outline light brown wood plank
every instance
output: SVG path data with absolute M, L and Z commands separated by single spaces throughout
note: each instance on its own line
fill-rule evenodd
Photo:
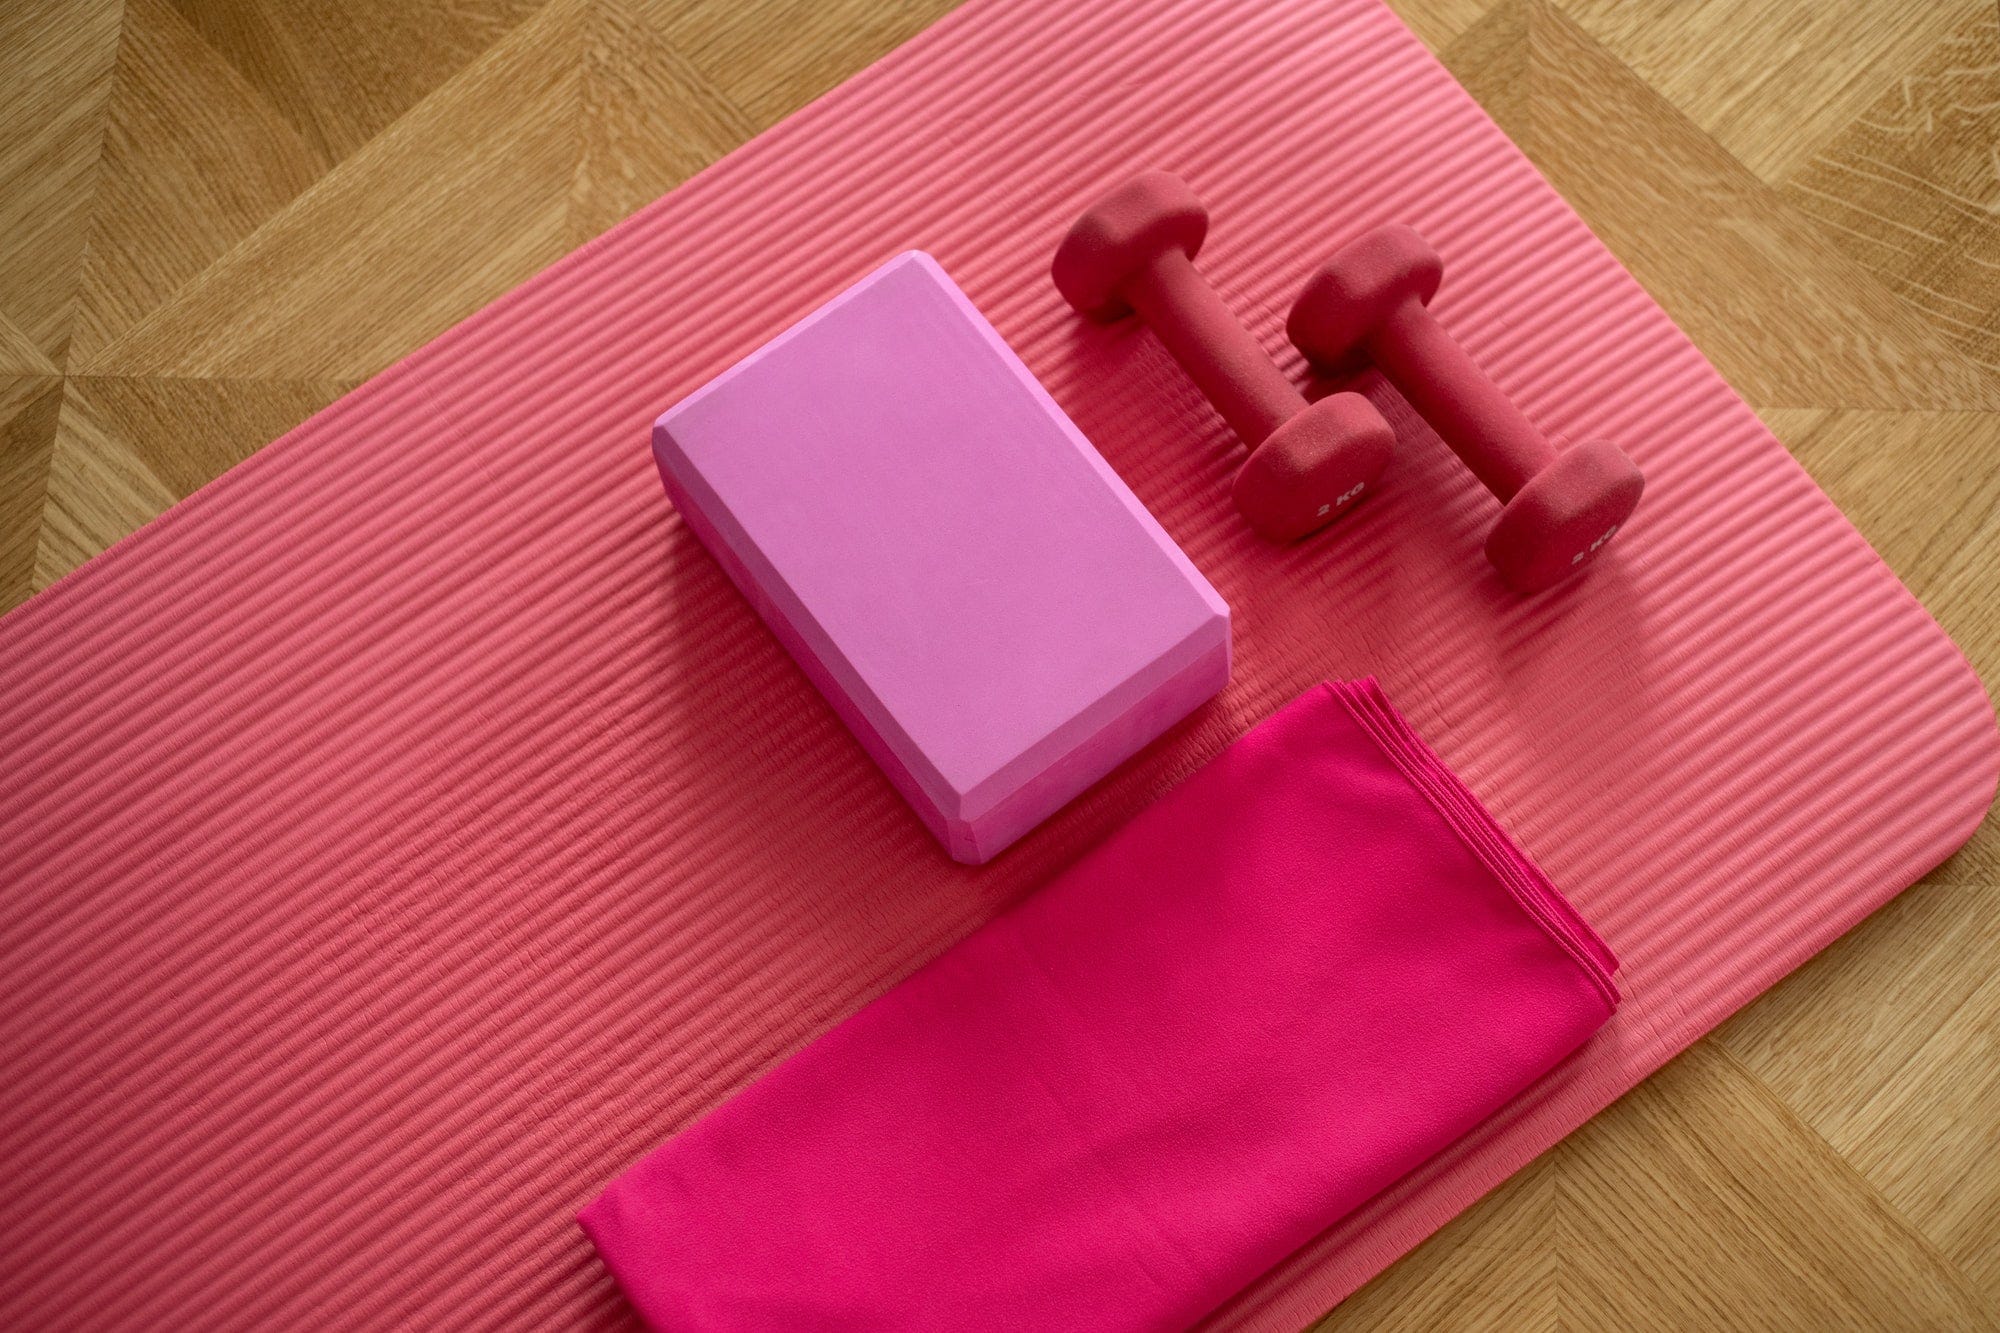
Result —
M 73 361 L 83 365 L 318 178 L 327 165 L 231 66 L 207 46 L 165 0 L 129 0 L 109 106 L 83 270 L 73 349 Z
M 1433 51 L 1441 51 L 1481 19 L 1492 6 L 1495 0 L 1391 0 L 1390 7 Z
M 1987 0 L 1694 0 L 1671 4 L 1633 3 L 1629 0 L 1556 0 L 1570 16 L 1663 98 L 1679 109 L 1754 175 L 1770 183 L 1780 180 L 1880 94 L 1904 78 L 1910 65 L 1969 15 L 1993 9 Z
M 349 155 L 532 14 L 546 0 L 286 0 L 282 3 L 243 3 L 238 0 L 170 0 L 191 27 L 243 74 L 329 165 Z
M 11 0 L 0 7 L 0 322 L 0 348 L 25 341 L 49 364 L 60 365 L 66 357 L 78 269 L 97 168 L 105 99 L 111 83 L 122 9 L 118 0 Z
M 581 140 L 578 117 L 584 0 L 555 0 L 360 150 L 79 369 L 95 375 L 346 378 L 367 376 L 517 284 L 562 255 L 569 195 Z
M 582 65 L 581 150 L 571 194 L 568 240 L 580 245 L 753 136 L 760 127 L 666 39 L 636 0 L 596 0 L 586 21 Z
M 635 0 L 660 31 L 736 105 L 761 125 L 773 123 L 911 37 L 956 6 L 957 0 L 764 0 L 750 5 L 726 0 Z
M 1567 1329 L 1823 1329 L 1848 1328 L 1966 1329 L 1988 1326 L 1995 1312 L 1948 1257 L 1723 1048 L 1705 1040 L 1556 1148 L 1560 1328 Z
M 1848 255 L 1877 276 L 1953 343 L 1983 365 L 2000 368 L 2000 6 L 1982 5 L 1953 33 L 1914 62 L 1897 82 L 1783 182 L 1785 198 Z
M 0 376 L 0 612 L 17 604 L 35 591 L 34 567 L 41 526 L 50 457 L 64 386 L 58 376 Z
M 1414 1333 L 1441 1327 L 1497 1333 L 1552 1333 L 1556 1325 L 1560 1258 L 1556 1242 L 1556 1157 L 1546 1154 L 1450 1223 L 1422 1247 L 1353 1294 L 1315 1327 L 1326 1333 L 1409 1330 Z
M 2000 405 L 2000 385 L 1805 221 L 1780 196 L 1561 12 L 1540 0 L 1526 0 L 1530 92 L 1524 125 L 1506 125 L 1536 163 L 1752 405 L 1986 409 Z M 1485 23 L 1504 21 L 1498 9 Z
M 1993 1180 L 1992 1164 L 2000 1154 L 2000 971 L 1993 971 L 1985 983 L 1952 1012 L 1916 1051 L 1910 1061 L 1854 1115 L 1855 1135 L 1834 1141 L 1862 1176 L 1982 1287 L 1993 1307 L 2000 1310 L 2000 1183 Z

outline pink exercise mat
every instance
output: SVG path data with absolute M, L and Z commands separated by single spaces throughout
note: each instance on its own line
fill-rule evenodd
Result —
M 1224 1325 L 1296 1326 L 1326 1307 L 1953 850 L 1981 817 L 2000 761 L 1990 705 L 1957 651 L 1732 392 L 1449 77 L 1375 0 L 975 1 L 914 43 L 348 397 L 0 624 L 0 1324 L 615 1323 L 630 1316 L 572 1219 L 605 1182 L 670 1133 L 1037 883 L 1313 680 L 1372 674 L 1622 958 L 1625 1006 L 1583 1053 L 1468 1140 L 1299 1252 L 1224 1310 Z M 1231 689 L 986 868 L 950 864 L 660 497 L 645 440 L 658 411 L 889 255 L 914 246 L 934 252 L 1234 606 L 1238 671 Z M 1045 278 L 1051 247 L 1081 205 L 1143 164 L 1186 175 L 1218 219 L 1203 265 L 1271 347 L 1297 284 L 1338 239 L 1388 218 L 1418 225 L 1449 262 L 1439 313 L 1549 431 L 1619 440 L 1648 471 L 1648 499 L 1609 559 L 1576 586 L 1528 601 L 1504 593 L 1479 551 L 1494 502 L 1412 423 L 1383 491 L 1323 538 L 1282 550 L 1251 537 L 1228 501 L 1234 442 L 1140 329 L 1084 327 Z

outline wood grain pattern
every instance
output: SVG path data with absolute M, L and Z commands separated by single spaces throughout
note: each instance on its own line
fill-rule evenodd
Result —
M 950 0 L 342 0 L 20 0 L 0 14 L 0 607 L 28 596 L 353 385 L 919 30 Z M 1692 0 L 1398 0 L 1397 7 L 1750 401 L 1991 679 L 2000 675 L 2000 23 L 1989 0 Z M 1952 861 L 1346 1302 L 1326 1323 L 1341 1328 L 2000 1327 L 2000 841 L 1988 826 Z

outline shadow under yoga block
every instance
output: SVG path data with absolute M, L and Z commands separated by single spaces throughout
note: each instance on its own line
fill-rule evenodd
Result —
M 897 256 L 664 413 L 653 426 L 653 450 L 674 505 L 953 858 L 977 864 L 993 856 L 1228 683 L 1229 608 L 933 258 L 914 250 Z

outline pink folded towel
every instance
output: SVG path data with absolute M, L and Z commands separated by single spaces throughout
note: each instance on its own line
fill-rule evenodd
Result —
M 668 1329 L 1148 1329 L 1185 1327 L 1488 1116 L 1584 1042 L 1617 1005 L 1611 953 L 1369 680 L 1308 690 L 1047 885 L 639 1162 L 583 1211 L 580 1222 L 640 1313 Z

